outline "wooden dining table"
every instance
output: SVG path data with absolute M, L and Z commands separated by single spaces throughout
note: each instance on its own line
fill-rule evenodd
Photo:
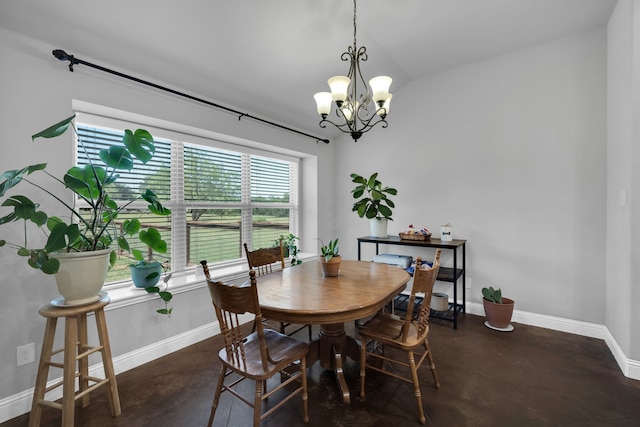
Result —
M 262 276 L 257 278 L 259 301 L 263 317 L 288 323 L 320 325 L 320 332 L 317 338 L 312 341 L 307 359 L 307 367 L 319 360 L 322 367 L 335 372 L 342 399 L 345 404 L 350 403 L 350 393 L 344 376 L 343 367 L 347 357 L 359 362 L 360 350 L 358 342 L 345 333 L 345 322 L 365 318 L 379 311 L 398 294 L 404 290 L 410 277 L 406 271 L 396 266 L 362 261 L 342 260 L 339 275 L 335 277 L 324 277 L 319 260 L 307 262 Z

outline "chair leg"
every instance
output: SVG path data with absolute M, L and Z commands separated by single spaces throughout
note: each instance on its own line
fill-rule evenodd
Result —
M 226 373 L 226 368 L 224 365 L 220 367 L 219 376 L 214 397 L 213 401 L 210 415 L 208 423 L 208 427 L 212 427 L 213 422 L 215 414 L 219 401 L 222 390 L 225 377 Z
M 419 419 L 420 423 L 424 425 L 426 423 L 426 419 L 423 408 L 420 388 L 416 365 L 413 352 L 408 350 L 408 358 L 414 389 L 414 395 L 416 399 L 418 408 L 419 415 Z
M 254 410 L 253 425 L 255 427 L 259 427 L 261 419 L 261 415 L 262 409 L 261 407 L 262 403 L 262 390 L 264 386 L 264 381 L 256 381 L 255 384 Z
M 440 389 L 440 385 L 439 381 L 437 377 L 435 364 L 432 355 L 428 341 L 429 340 L 425 340 L 424 344 L 425 348 L 426 353 L 427 351 L 427 356 L 434 380 L 435 386 L 436 389 Z
M 307 383 L 306 360 L 306 356 L 300 360 L 301 374 L 302 386 L 303 392 L 302 390 L 303 410 L 303 423 L 309 423 L 308 406 L 308 392 Z
M 312 342 L 313 341 L 312 332 L 312 325 L 308 325 L 308 332 L 309 342 Z
M 361 349 L 360 354 L 361 352 L 360 365 L 360 397 L 363 398 L 365 397 L 365 384 L 366 366 L 367 344 L 366 336 L 362 336 Z

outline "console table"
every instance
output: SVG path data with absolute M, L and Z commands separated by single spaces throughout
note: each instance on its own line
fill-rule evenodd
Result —
M 459 312 L 465 313 L 466 290 L 465 277 L 465 250 L 466 240 L 456 239 L 449 241 L 433 238 L 429 240 L 404 240 L 397 236 L 389 236 L 385 238 L 371 237 L 361 237 L 357 238 L 358 244 L 358 260 L 361 260 L 361 243 L 371 243 L 375 244 L 375 254 L 379 255 L 379 245 L 396 245 L 416 247 L 420 247 L 439 248 L 443 250 L 451 250 L 453 254 L 453 267 L 440 267 L 437 280 L 453 283 L 453 302 L 449 304 L 449 310 L 440 312 L 432 310 L 431 316 L 451 321 L 453 322 L 453 327 L 457 330 L 457 318 Z M 459 279 L 461 279 L 462 289 L 462 300 L 460 304 L 458 301 L 458 285 Z M 458 265 L 458 252 L 461 252 L 461 266 Z

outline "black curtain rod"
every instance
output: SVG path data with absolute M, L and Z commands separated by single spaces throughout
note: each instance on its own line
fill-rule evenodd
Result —
M 51 52 L 58 59 L 64 61 L 69 61 L 69 69 L 72 73 L 74 64 L 81 64 L 124 78 L 143 84 L 177 95 L 220 109 L 239 115 L 238 120 L 241 120 L 243 116 L 257 121 L 314 139 L 316 142 L 321 141 L 327 144 L 330 142 L 329 139 L 320 138 L 258 117 L 224 106 L 172 89 L 153 83 L 113 70 L 76 58 L 72 55 L 67 54 L 66 52 L 60 49 L 56 49 Z

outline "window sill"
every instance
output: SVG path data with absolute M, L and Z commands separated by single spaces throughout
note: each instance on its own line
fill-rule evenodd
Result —
M 157 295 L 148 294 L 144 289 L 135 287 L 132 282 L 128 281 L 106 289 L 112 301 L 106 309 L 109 310 L 142 303 L 157 298 Z M 205 278 L 200 268 L 178 275 L 171 276 L 168 289 L 174 296 L 178 294 L 191 291 L 206 286 Z M 210 268 L 210 273 L 212 277 L 223 282 L 246 281 L 248 277 L 248 268 L 245 261 L 234 265 L 227 265 Z M 318 259 L 318 255 L 310 253 L 301 253 L 299 259 L 304 262 L 312 262 Z M 290 266 L 290 259 L 286 259 L 286 265 Z

